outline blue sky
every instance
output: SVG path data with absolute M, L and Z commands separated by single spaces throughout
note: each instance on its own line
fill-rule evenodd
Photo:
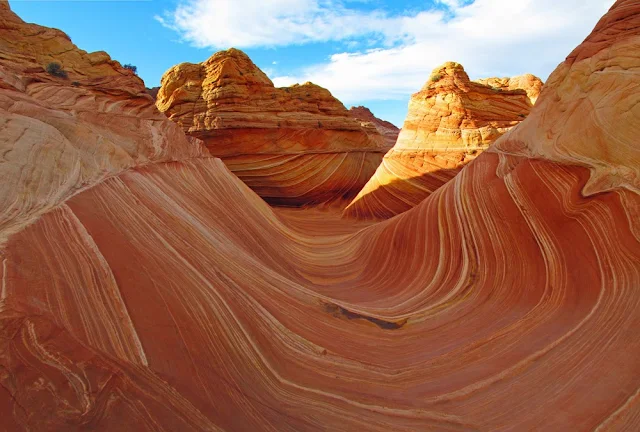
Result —
M 326 87 L 347 106 L 366 105 L 379 117 L 401 126 L 405 116 L 410 95 L 420 89 L 435 66 L 450 60 L 462 63 L 472 79 L 491 76 L 510 76 L 530 72 L 544 79 L 589 32 L 614 1 L 610 0 L 249 0 L 54 1 L 10 0 L 12 9 L 25 20 L 65 31 L 79 47 L 88 51 L 104 50 L 121 63 L 134 63 L 148 87 L 159 85 L 160 77 L 169 67 L 182 62 L 202 62 L 214 52 L 233 46 L 242 49 L 280 86 L 310 81 Z

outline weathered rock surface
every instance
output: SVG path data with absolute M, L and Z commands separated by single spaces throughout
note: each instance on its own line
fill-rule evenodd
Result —
M 530 111 L 533 105 L 525 89 L 494 87 L 471 81 L 461 65 L 457 63 L 448 62 L 434 70 L 429 80 L 421 90 L 412 96 L 409 105 L 409 111 L 395 148 L 402 150 L 416 149 L 423 150 L 445 150 L 460 151 L 483 150 L 505 132 L 520 122 Z M 516 77 L 513 82 L 520 82 Z
M 640 197 L 631 177 L 639 150 L 633 131 L 640 122 L 640 66 L 640 4 L 634 0 L 619 0 L 589 38 L 554 72 L 532 115 L 419 205 L 393 219 L 374 224 L 337 219 L 312 209 L 273 211 L 217 159 L 200 157 L 141 165 L 90 185 L 15 232 L 0 250 L 0 416 L 4 430 L 150 430 L 301 431 L 316 430 L 418 431 L 429 430 L 640 430 L 640 370 L 637 331 L 640 326 Z M 24 177 L 37 181 L 36 161 L 23 153 L 8 152 L 25 163 Z M 592 140 L 583 140 L 571 118 L 579 115 Z M 65 109 L 53 106 L 37 122 L 65 114 Z M 99 133 L 92 127 L 83 130 L 88 139 Z M 604 186 L 598 194 L 584 195 L 591 188 Z M 153 129 L 163 139 L 173 132 Z M 102 130 L 121 127 L 114 121 Z M 0 111 L 3 123 L 11 113 Z
M 535 104 L 541 92 L 544 83 L 537 77 L 531 74 L 525 74 L 520 76 L 499 78 L 495 77 L 485 79 L 481 79 L 474 81 L 477 83 L 483 84 L 502 91 L 515 90 L 521 89 L 525 91 L 532 104 Z
M 363 106 L 356 107 L 351 107 L 349 110 L 351 116 L 361 121 L 369 122 L 373 123 L 377 130 L 384 136 L 386 145 L 390 148 L 396 143 L 400 130 L 400 129 L 390 122 L 375 117 L 369 109 Z
M 105 52 L 90 53 L 77 49 L 62 31 L 25 23 L 10 10 L 5 0 L 0 11 L 0 156 L 0 176 L 2 183 L 0 190 L 0 245 L 7 236 L 74 194 L 131 167 L 157 161 L 177 160 L 207 154 L 206 149 L 198 144 L 189 145 L 181 130 L 156 110 L 140 79 L 114 61 Z M 67 78 L 49 75 L 45 70 L 50 63 L 59 63 Z
M 242 51 L 231 49 L 217 53 L 201 64 L 183 63 L 168 70 L 163 77 L 157 99 L 157 107 L 188 134 L 203 140 L 211 153 L 221 158 L 237 176 L 270 203 L 297 206 L 322 202 L 339 197 L 349 199 L 354 197 L 374 172 L 387 148 L 383 138 L 372 123 L 359 121 L 349 115 L 349 111 L 325 89 L 311 83 L 284 88 L 276 88 L 268 77 Z
M 160 89 L 159 85 L 158 87 L 147 88 L 145 89 L 147 93 L 151 96 L 154 101 L 157 99 L 157 96 Z
M 640 41 L 637 35 L 638 31 L 637 1 L 619 1 L 616 8 L 603 19 L 584 43 L 577 47 L 549 78 L 548 83 L 550 90 L 537 109 L 534 116 L 509 133 L 508 139 L 500 142 L 495 150 L 533 158 L 541 158 L 567 164 L 580 165 L 589 168 L 591 175 L 588 183 L 583 192 L 589 195 L 622 187 L 640 192 L 640 149 L 638 138 L 640 134 L 640 96 L 638 90 L 638 57 L 640 53 Z
M 414 94 L 410 100 L 407 118 L 393 149 L 386 154 L 382 163 L 367 184 L 345 211 L 345 216 L 359 218 L 388 218 L 410 209 L 455 176 L 460 169 L 507 131 L 521 122 L 529 113 L 540 92 L 542 82 L 532 75 L 501 79 L 493 78 L 472 82 L 459 63 L 448 62 L 434 70 L 429 80 L 420 92 Z

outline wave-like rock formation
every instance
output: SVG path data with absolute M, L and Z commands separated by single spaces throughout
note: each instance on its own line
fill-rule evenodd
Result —
M 409 431 L 424 430 L 640 430 L 640 370 L 637 331 L 640 326 L 640 198 L 637 190 L 640 56 L 640 4 L 634 0 L 618 0 L 585 42 L 553 73 L 531 116 L 416 207 L 395 218 L 373 224 L 333 218 L 311 209 L 274 211 L 214 157 L 135 160 L 132 167 L 69 193 L 47 194 L 51 206 L 28 225 L 19 225 L 0 251 L 0 416 L 4 430 L 59 430 L 302 431 L 325 430 Z M 1 98 L 27 97 L 42 109 L 15 113 L 0 109 L 2 125 L 21 121 L 69 136 L 78 133 L 91 143 L 128 135 L 117 132 L 139 101 L 136 95 L 91 94 L 72 103 L 92 102 L 103 121 L 86 127 L 81 113 L 67 123 L 66 98 L 43 97 L 66 86 L 45 77 L 23 79 L 2 65 Z M 24 167 L 16 172 L 3 172 L 2 194 L 20 177 L 39 185 L 42 170 L 60 160 L 18 151 L 29 135 L 15 134 L 12 149 L 2 152 L 2 170 L 9 160 Z M 0 19 L 15 22 L 18 30 L 0 26 L 3 58 L 25 53 L 5 42 L 23 33 L 34 34 L 31 44 L 46 40 L 17 21 L 0 0 Z M 160 143 L 179 138 L 167 124 L 142 110 L 143 126 Z M 109 159 L 116 149 L 94 148 L 96 160 Z M 177 154 L 194 146 L 184 138 L 171 144 Z M 127 141 L 145 149 L 148 135 Z M 67 191 L 66 182 L 54 182 L 50 191 Z M 20 91 L 7 80 L 30 83 Z M 35 200 L 30 189 L 16 200 Z M 12 213 L 14 220 L 26 218 L 25 213 Z
M 412 208 L 456 175 L 462 168 L 506 132 L 521 122 L 528 115 L 542 88 L 542 81 L 530 74 L 509 78 L 492 78 L 472 82 L 459 63 L 448 62 L 434 70 L 429 80 L 420 91 L 411 96 L 408 114 L 395 146 L 388 152 L 373 176 L 345 211 L 345 216 L 363 219 L 388 218 Z
M 351 116 L 361 121 L 369 122 L 373 123 L 377 130 L 384 136 L 386 145 L 390 148 L 394 146 L 400 133 L 400 129 L 390 122 L 377 118 L 369 109 L 363 106 L 356 107 L 352 107 L 348 110 Z
M 67 35 L 58 30 L 25 23 L 9 10 L 8 3 L 1 1 L 0 7 L 0 176 L 2 183 L 0 190 L 0 245 L 8 236 L 70 196 L 126 169 L 152 162 L 183 159 L 207 154 L 206 148 L 196 143 L 190 144 L 180 129 L 157 111 L 141 80 L 103 52 L 88 53 L 76 48 Z M 56 63 L 62 68 L 57 77 L 46 72 L 48 65 Z
M 621 187 L 640 192 L 640 147 L 637 140 L 640 135 L 640 99 L 638 81 L 638 57 L 640 53 L 640 41 L 637 35 L 638 30 L 637 2 L 629 1 L 619 2 L 617 6 L 586 40 L 583 44 L 576 48 L 548 80 L 549 94 L 539 100 L 540 106 L 532 112 L 533 116 L 509 133 L 509 139 L 496 143 L 496 151 L 532 158 L 545 158 L 565 164 L 580 165 L 590 169 L 592 175 L 583 191 L 587 196 Z
M 338 198 L 347 200 L 354 197 L 375 171 L 388 147 L 373 123 L 360 121 L 352 117 L 347 109 L 325 89 L 311 83 L 284 88 L 276 88 L 268 77 L 242 51 L 231 49 L 217 53 L 201 64 L 182 63 L 168 70 L 163 76 L 156 106 L 189 135 L 203 140 L 212 155 L 221 158 L 235 174 L 269 203 L 296 206 L 319 203 Z

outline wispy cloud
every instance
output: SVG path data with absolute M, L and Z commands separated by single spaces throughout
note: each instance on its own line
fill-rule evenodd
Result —
M 276 85 L 289 85 L 296 82 L 311 81 L 328 88 L 345 103 L 384 99 L 403 99 L 423 85 L 432 69 L 445 61 L 452 60 L 462 63 L 472 76 L 504 76 L 530 72 L 545 78 L 553 69 L 589 32 L 615 0 L 438 0 L 423 11 L 395 14 L 382 10 L 365 11 L 349 7 L 349 2 L 334 0 L 185 0 L 174 10 L 158 20 L 180 33 L 184 40 L 196 46 L 212 48 L 278 46 L 328 41 L 345 41 L 344 46 L 351 51 L 336 54 L 298 71 L 291 71 L 288 75 L 272 76 Z M 373 38 L 378 48 L 370 50 L 356 50 L 361 46 L 367 46 Z
M 383 10 L 364 11 L 347 7 L 348 3 L 340 0 L 182 0 L 176 9 L 156 18 L 162 24 L 179 32 L 184 39 L 198 47 L 225 48 L 232 46 L 240 48 L 255 47 L 266 47 L 344 40 L 366 36 L 375 37 L 385 43 L 392 43 L 408 36 L 403 30 L 404 16 L 391 16 Z

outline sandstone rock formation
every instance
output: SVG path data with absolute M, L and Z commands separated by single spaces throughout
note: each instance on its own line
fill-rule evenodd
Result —
M 145 89 L 147 93 L 151 96 L 154 101 L 157 99 L 158 91 L 159 93 L 160 88 L 158 85 L 157 87 L 147 88 Z
M 494 87 L 471 81 L 461 65 L 457 63 L 448 62 L 434 70 L 429 80 L 419 92 L 413 95 L 409 104 L 409 112 L 396 146 L 398 150 L 418 149 L 423 150 L 483 150 L 505 132 L 520 122 L 530 111 L 533 104 L 527 93 L 527 89 Z M 524 79 L 515 78 L 510 81 L 516 83 L 527 83 Z
M 268 77 L 242 51 L 231 49 L 217 53 L 202 64 L 183 63 L 167 71 L 163 77 L 157 100 L 157 108 L 183 128 L 186 133 L 203 140 L 212 154 L 223 159 L 232 172 L 270 203 L 296 206 L 317 203 L 338 198 L 352 199 L 376 170 L 386 149 L 384 139 L 373 124 L 359 121 L 350 116 L 349 111 L 325 89 L 311 83 L 284 88 L 276 88 Z
M 37 195 L 29 188 L 15 198 L 21 202 L 46 196 L 52 206 L 16 229 L 0 250 L 0 417 L 4 430 L 235 431 L 264 430 L 291 431 L 338 430 L 397 431 L 452 430 L 640 430 L 640 372 L 637 330 L 640 326 L 640 197 L 637 186 L 637 128 L 640 123 L 640 4 L 634 0 L 618 0 L 587 40 L 553 73 L 531 116 L 416 207 L 395 218 L 366 226 L 303 210 L 274 211 L 217 160 L 203 155 L 170 162 L 162 158 L 132 158 L 132 168 L 92 182 L 72 193 Z M 178 139 L 167 122 L 148 113 L 137 94 L 90 93 L 86 98 L 103 120 L 101 129 L 87 110 L 66 123 L 54 120 L 74 116 L 55 96 L 64 86 L 44 76 L 20 92 L 11 82 L 28 82 L 40 76 L 14 73 L 2 64 L 1 98 L 24 97 L 35 109 L 16 114 L 0 109 L 1 125 L 19 121 L 95 143 L 110 137 L 130 143 L 125 148 L 147 149 L 149 136 L 130 137 L 121 128 L 141 126 L 173 155 L 192 152 L 192 143 Z M 9 162 L 23 166 L 18 172 L 3 172 L 2 195 L 21 178 L 35 186 L 59 159 L 18 151 L 30 138 L 16 133 L 10 152 L 3 147 L 1 169 Z M 31 33 L 35 45 L 43 31 L 16 24 L 19 33 L 0 25 L 1 41 Z M 110 161 L 117 152 L 102 146 L 94 149 L 97 160 Z M 2 219 L 23 217 L 1 202 Z M 0 22 L 15 18 L 0 0 Z M 130 125 L 132 107 L 138 107 L 144 121 Z M 2 58 L 21 55 L 2 41 Z M 66 192 L 68 182 L 56 181 L 49 190 Z
M 396 142 L 400 131 L 401 130 L 391 123 L 380 119 L 374 116 L 372 112 L 367 108 L 363 106 L 356 107 L 351 107 L 349 110 L 351 116 L 361 121 L 369 122 L 373 123 L 377 130 L 384 136 L 386 145 L 391 149 Z
M 429 80 L 420 92 L 414 94 L 410 100 L 408 115 L 396 144 L 385 156 L 383 161 L 372 178 L 345 211 L 345 216 L 360 218 L 388 218 L 410 209 L 456 175 L 459 170 L 504 133 L 519 123 L 528 115 L 542 87 L 542 82 L 532 75 L 501 79 L 493 78 L 472 82 L 459 63 L 448 62 L 434 70 Z
M 203 146 L 189 143 L 180 129 L 157 112 L 140 79 L 114 61 L 105 52 L 90 53 L 77 49 L 62 31 L 25 23 L 9 10 L 8 3 L 2 0 L 0 28 L 0 172 L 2 183 L 0 190 L 0 245 L 11 234 L 70 196 L 126 169 L 156 161 L 176 160 L 207 154 Z M 45 71 L 50 62 L 60 64 L 67 77 L 52 76 Z
M 520 76 L 499 78 L 495 77 L 485 79 L 481 79 L 474 81 L 477 83 L 483 84 L 495 89 L 503 91 L 508 90 L 516 90 L 521 89 L 525 91 L 532 104 L 535 104 L 541 92 L 543 85 L 542 81 L 537 77 L 531 74 L 525 74 Z
M 543 158 L 565 164 L 579 165 L 589 168 L 591 175 L 583 193 L 590 195 L 622 187 L 638 192 L 640 188 L 640 150 L 637 138 L 640 134 L 640 123 L 638 119 L 640 112 L 637 75 L 640 42 L 637 36 L 638 29 L 637 2 L 629 1 L 618 1 L 615 8 L 598 25 L 593 33 L 577 48 L 567 58 L 549 78 L 550 93 L 540 101 L 534 116 L 509 133 L 509 139 L 497 143 L 496 151 L 534 158 Z

